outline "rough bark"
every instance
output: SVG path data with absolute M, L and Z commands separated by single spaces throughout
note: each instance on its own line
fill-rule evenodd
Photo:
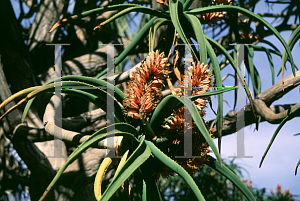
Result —
M 54 24 L 60 19 L 63 18 L 63 14 L 64 14 L 67 8 L 69 0 L 44 0 L 39 3 L 35 18 L 29 30 L 28 36 L 27 46 L 30 53 L 30 57 L 32 62 L 32 65 L 35 70 L 36 74 L 37 75 L 46 71 L 50 67 L 48 66 L 53 66 L 54 61 L 53 60 L 54 55 L 53 46 L 48 46 L 45 44 L 58 41 L 58 37 L 60 30 L 57 29 L 49 33 L 49 31 Z
M 17 21 L 9 0 L 0 1 L 0 16 L 2 20 L 0 22 L 1 27 L 0 32 L 0 53 L 1 57 L 0 82 L 0 96 L 2 101 L 11 96 L 11 90 L 14 93 L 23 89 L 37 84 L 34 74 L 31 59 L 22 38 L 20 26 Z M 36 145 L 25 138 L 14 138 L 15 127 L 20 123 L 21 115 L 20 110 L 14 110 L 1 121 L 1 135 L 3 140 L 3 134 L 10 139 L 15 149 L 27 166 L 30 172 L 30 178 L 27 184 L 30 189 L 31 200 L 38 200 L 55 175 L 53 168 L 45 154 L 38 149 Z M 90 171 L 90 175 L 95 174 L 97 166 L 99 163 L 99 157 L 106 153 L 94 151 L 86 152 L 90 154 L 85 156 L 88 160 L 82 159 L 71 165 L 67 172 L 72 172 L 73 179 L 76 175 L 85 175 L 85 171 Z M 72 187 L 81 188 L 85 181 L 90 181 L 88 176 L 85 177 L 81 176 L 83 182 L 77 184 L 69 182 L 70 178 L 66 180 L 67 177 L 62 177 L 62 181 L 66 181 L 55 189 L 56 194 L 50 194 L 49 200 L 69 200 L 73 196 L 68 196 L 68 192 L 72 191 Z M 44 21 L 41 19 L 34 22 L 41 27 L 32 28 L 33 32 L 38 33 L 32 39 L 32 47 L 38 46 L 39 42 L 45 43 L 45 37 L 38 38 L 43 23 L 38 22 Z M 30 115 L 29 127 L 35 127 L 41 129 L 42 125 L 41 121 L 33 111 L 28 114 Z M 4 108 L 4 112 L 16 103 L 12 102 Z M 90 157 L 96 158 L 98 162 L 90 163 Z M 9 176 L 17 181 L 22 182 L 15 175 Z M 43 1 L 46 6 L 51 1 Z M 53 57 L 50 55 L 50 60 L 53 65 Z M 39 58 L 42 60 L 49 55 Z M 47 20 L 48 18 L 44 16 L 44 20 Z M 54 51 L 50 48 L 52 55 Z M 12 85 L 9 88 L 8 84 Z
M 88 76 L 93 77 L 97 75 L 99 73 L 106 68 L 107 64 L 106 60 L 107 56 L 107 47 L 105 46 L 102 48 L 98 49 L 93 53 L 89 54 L 85 54 L 83 55 L 67 61 L 63 62 L 62 67 L 62 76 L 69 75 Z M 42 84 L 50 81 L 53 80 L 55 70 L 53 66 L 51 66 L 45 74 L 41 74 L 38 76 L 42 83 Z
M 52 179 L 55 173 L 50 164 L 48 160 L 45 156 L 35 145 L 31 143 L 27 140 L 20 141 L 18 140 L 14 140 L 14 129 L 20 122 L 21 118 L 21 114 L 18 110 L 14 110 L 9 114 L 5 118 L 3 122 L 3 127 L 5 135 L 12 143 L 15 149 L 19 155 L 25 163 L 31 172 L 30 177 L 30 183 L 29 185 L 30 189 L 30 193 L 32 200 L 37 199 L 41 195 L 43 191 Z M 0 72 L 1 80 L 0 87 L 0 91 L 1 101 L 5 100 L 12 95 L 8 86 L 1 66 Z M 14 105 L 16 103 L 12 102 L 5 107 L 6 109 Z M 49 199 L 55 199 L 52 194 Z
M 31 60 L 30 60 L 28 51 L 24 43 L 22 38 L 20 26 L 17 21 L 12 7 L 9 0 L 0 1 L 0 27 L 1 25 L 0 34 L 0 47 L 1 61 L 3 64 L 3 68 L 7 82 L 11 85 L 10 90 L 14 93 L 23 89 L 29 86 L 32 86 L 37 84 L 32 67 Z
M 23 42 L 20 30 L 20 26 L 17 22 L 16 18 L 9 0 L 0 1 L 0 15 L 1 19 L 0 26 L 1 24 L 0 35 L 0 52 L 2 57 L 3 69 L 1 64 L 0 74 L 1 74 L 0 84 L 1 90 L 0 89 L 1 101 L 3 101 L 11 96 L 11 91 L 15 92 L 36 84 L 34 74 L 28 52 Z M 44 154 L 33 144 L 28 141 L 14 141 L 13 135 L 14 128 L 20 123 L 21 113 L 17 110 L 15 110 L 6 117 L 3 124 L 4 133 L 8 139 L 10 139 L 13 144 L 15 149 L 31 171 L 31 180 L 30 187 L 33 194 L 33 198 L 36 194 L 40 194 L 43 192 L 39 188 L 45 188 L 51 180 L 54 175 L 52 168 Z M 15 104 L 13 102 L 6 106 L 6 109 Z M 12 85 L 9 89 L 8 83 Z

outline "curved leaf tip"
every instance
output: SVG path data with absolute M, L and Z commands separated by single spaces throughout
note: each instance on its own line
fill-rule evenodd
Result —
M 297 174 L 297 170 L 299 166 L 300 162 L 300 160 L 299 160 L 296 166 L 295 171 L 295 177 Z

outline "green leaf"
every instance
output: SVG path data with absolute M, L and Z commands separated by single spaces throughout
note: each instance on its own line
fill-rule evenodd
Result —
M 156 133 L 161 133 L 163 130 L 164 129 L 160 126 L 157 125 L 161 125 L 164 119 L 171 115 L 171 114 L 175 108 L 175 107 L 179 102 L 177 97 L 173 95 L 169 95 L 163 99 L 162 100 L 155 109 L 151 117 L 150 124 L 151 127 L 155 134 Z
M 131 12 L 140 12 L 145 14 L 149 14 L 157 17 L 161 17 L 166 19 L 170 19 L 170 16 L 165 14 L 162 12 L 158 10 L 154 10 L 154 9 L 142 6 L 136 5 L 137 6 L 127 8 L 119 12 L 113 16 L 101 23 L 101 26 L 111 22 L 116 19 Z
M 31 99 L 27 102 L 23 112 L 21 122 L 24 123 L 25 119 L 30 108 L 32 104 L 36 97 L 35 97 Z M 45 86 L 49 84 L 55 82 L 53 81 L 48 81 L 48 82 L 42 85 L 43 86 Z M 61 78 L 57 78 L 56 81 L 56 82 L 59 81 L 61 82 L 61 80 L 58 80 Z M 39 86 L 35 87 L 35 89 L 37 89 L 41 87 L 42 86 Z M 35 91 L 33 90 L 29 92 Z
M 272 85 L 276 84 L 275 83 L 275 76 L 274 65 L 271 54 L 270 53 L 269 49 L 265 48 L 267 49 L 265 51 L 268 58 L 269 63 L 272 75 Z
M 254 64 L 254 72 L 256 80 L 257 86 L 257 90 L 259 95 L 261 92 L 261 81 L 260 76 L 258 72 L 256 67 L 255 66 Z
M 221 159 L 217 149 L 210 135 L 207 130 L 205 125 L 194 104 L 187 98 L 183 100 L 173 95 L 169 95 L 161 101 L 154 111 L 154 112 L 150 121 L 150 125 L 155 133 L 157 132 L 159 126 L 156 126 L 162 124 L 164 118 L 168 117 L 172 112 L 175 106 L 179 105 L 178 109 L 179 108 L 187 104 L 192 106 L 192 108 L 187 107 L 187 108 L 192 116 L 192 117 L 198 128 L 209 145 L 218 159 L 219 159 L 221 164 Z
M 109 11 L 116 10 L 122 10 L 130 7 L 134 7 L 139 6 L 136 4 L 117 4 L 119 5 L 114 5 L 102 7 L 89 10 L 82 13 L 78 15 L 75 15 L 71 16 L 71 19 L 80 19 L 87 16 L 91 15 L 98 14 Z
M 290 112 L 281 122 L 275 131 L 270 141 L 266 150 L 263 155 L 261 160 L 260 163 L 259 167 L 261 167 L 262 164 L 268 152 L 276 137 L 279 132 L 285 123 L 295 117 L 297 113 L 300 109 L 300 105 L 298 105 L 295 109 Z
M 122 62 L 129 53 L 130 51 L 134 49 L 141 40 L 144 39 L 144 36 L 148 31 L 153 23 L 157 18 L 158 17 L 153 17 L 138 33 L 127 47 L 117 58 L 114 62 L 115 67 L 116 66 Z M 102 76 L 107 73 L 107 68 L 100 73 L 96 76 L 97 79 L 101 77 Z
M 43 195 L 39 200 L 40 201 L 44 200 L 48 194 L 51 189 L 52 191 L 52 189 L 66 168 L 73 162 L 86 150 L 90 147 L 92 147 L 100 141 L 104 140 L 105 138 L 117 136 L 122 136 L 127 138 L 135 142 L 139 142 L 137 138 L 134 136 L 138 136 L 135 128 L 129 124 L 123 123 L 116 123 L 118 124 L 111 125 L 107 127 L 103 128 L 96 132 L 74 150 L 74 151 L 68 158 L 57 173 L 56 175 L 45 191 Z M 109 130 L 111 131 L 107 132 L 107 128 L 111 127 L 114 126 L 114 130 Z
M 155 179 L 150 175 L 145 175 L 145 177 L 143 181 L 143 192 L 142 197 L 143 195 L 143 200 L 148 201 L 163 201 L 159 190 L 156 183 Z M 145 174 L 147 174 L 146 172 Z
M 256 200 L 252 193 L 247 187 L 239 178 L 236 174 L 235 174 L 229 169 L 224 165 L 220 166 L 217 160 L 210 156 L 209 157 L 209 161 L 207 164 L 208 166 L 217 171 L 223 175 L 233 183 L 243 194 L 244 195 L 246 196 L 247 200 L 252 201 L 256 201 Z
M 198 200 L 202 201 L 206 201 L 205 200 L 194 180 L 192 178 L 182 167 L 166 155 L 153 144 L 152 142 L 145 140 L 146 145 L 150 148 L 153 155 L 163 163 L 184 179 L 191 188 L 195 194 Z
M 222 88 L 222 81 L 219 63 L 215 53 L 212 47 L 208 41 L 206 40 L 205 40 L 208 53 L 210 57 L 212 64 L 216 81 L 217 87 L 218 88 Z M 221 93 L 222 94 L 218 94 L 218 109 L 216 121 L 217 121 L 217 128 L 218 138 L 218 142 L 219 154 L 221 151 L 221 141 L 222 135 L 223 117 L 223 94 Z M 220 162 L 221 164 L 221 161 Z
M 67 93 L 71 95 L 76 95 L 86 99 L 92 102 L 98 106 L 104 111 L 106 111 L 107 106 L 107 102 L 106 97 L 107 95 L 111 96 L 111 95 L 104 91 L 89 84 L 81 82 L 75 81 L 62 81 L 61 84 L 62 87 L 61 92 L 63 92 Z M 51 92 L 55 90 L 55 83 L 50 83 L 52 84 L 45 85 L 28 94 L 28 99 L 33 98 L 39 94 L 43 92 L 51 91 Z M 115 113 L 117 120 L 118 121 L 125 122 L 125 117 L 123 113 L 123 111 L 120 106 L 116 100 L 114 100 L 114 107 Z M 25 118 L 31 105 L 33 100 L 28 102 L 25 108 L 22 119 L 26 119 Z M 90 89 L 83 89 L 79 90 L 73 89 L 64 89 L 66 88 L 70 88 L 75 87 L 77 86 L 82 87 L 82 86 L 86 87 L 90 87 Z M 84 79 L 89 77 L 87 77 L 76 76 L 81 78 L 82 79 L 75 78 L 75 76 L 70 76 L 69 79 L 86 81 Z M 110 84 L 104 81 L 100 80 L 96 80 L 98 85 L 100 82 L 102 86 L 105 84 L 111 85 Z M 123 98 L 118 96 L 117 96 L 119 100 L 123 100 Z M 68 76 L 64 77 L 60 79 L 68 79 Z M 112 119 L 116 117 L 111 116 L 111 114 L 108 114 Z M 119 94 L 115 93 L 117 94 L 115 95 L 121 95 Z
M 300 162 L 300 158 L 296 166 L 295 171 L 295 175 L 297 175 L 297 170 L 299 166 Z
M 4 108 L 6 105 L 15 100 L 23 97 L 28 95 L 30 93 L 34 91 L 39 88 L 41 87 L 39 86 L 35 86 L 37 87 L 32 87 L 25 89 L 22 90 L 14 94 L 5 100 L 0 104 L 0 109 Z
M 151 151 L 149 147 L 145 144 L 144 140 L 145 136 L 142 136 L 139 146 L 136 149 L 128 159 L 108 187 L 105 191 L 103 195 L 100 200 L 103 201 L 108 201 L 112 196 L 124 182 L 132 173 L 150 157 L 151 153 Z
M 119 173 L 121 169 L 124 165 L 128 156 L 129 152 L 129 150 L 128 150 L 124 153 L 123 157 L 122 157 L 120 162 L 115 173 L 114 177 Z
M 157 18 L 153 23 L 153 24 L 150 29 L 149 32 L 149 52 L 150 52 L 154 50 L 154 45 L 156 33 L 157 29 L 161 26 L 165 24 L 170 21 L 164 18 Z
M 88 100 L 96 104 L 105 111 L 106 106 L 103 105 L 98 97 L 90 93 L 79 90 L 72 89 L 74 91 L 66 89 L 61 89 L 62 92 L 64 92 L 68 91 L 69 94 L 75 94 Z M 42 86 L 28 94 L 27 97 L 27 99 L 31 99 L 44 92 L 53 92 L 55 89 L 55 83 L 54 83 L 43 86 Z M 62 88 L 63 87 L 67 87 L 86 86 L 91 86 L 89 85 L 84 83 L 72 81 L 65 81 L 61 83 Z M 26 105 L 26 109 L 24 112 L 23 116 L 27 116 L 26 115 L 28 111 L 27 108 L 30 108 L 27 106 Z M 99 92 L 101 93 L 101 90 L 97 90 L 93 91 L 90 91 L 95 94 L 95 93 Z M 102 97 L 101 95 L 99 96 Z M 30 106 L 30 102 L 29 105 Z
M 182 3 L 177 0 L 170 0 L 169 3 L 170 10 L 171 20 L 174 26 L 180 37 L 187 46 L 188 50 L 197 58 L 197 57 L 195 53 L 191 47 L 190 43 L 189 43 L 188 39 L 185 34 L 180 23 L 180 17 L 182 14 L 183 9 L 182 7 Z
M 147 201 L 147 190 L 146 187 L 147 189 L 145 181 L 143 179 L 143 188 L 142 197 L 142 201 Z
M 151 140 L 155 138 L 156 136 L 154 132 L 146 119 L 144 119 L 142 114 L 140 113 L 142 112 L 139 112 L 140 118 L 141 116 L 141 121 L 138 123 L 142 123 L 140 125 L 140 127 L 143 127 L 145 131 L 145 134 L 144 134 L 146 138 L 146 139 Z
M 122 10 L 131 7 L 135 7 L 139 5 L 135 4 L 117 4 L 119 5 L 114 5 L 97 8 L 86 11 L 80 14 L 71 16 L 70 18 L 66 18 L 58 22 L 53 26 L 49 32 L 51 32 L 56 28 L 62 24 L 60 23 L 68 22 L 72 20 L 80 19 L 85 17 L 88 16 L 92 15 L 99 14 L 110 11 L 115 10 Z
M 193 2 L 195 0 L 188 0 L 184 3 L 183 8 L 184 9 L 182 10 L 187 11 Z
M 121 90 L 110 83 L 106 81 L 97 79 L 92 77 L 81 76 L 67 75 L 69 76 L 64 76 L 60 78 L 59 79 L 63 80 L 61 81 L 66 81 L 68 80 L 73 81 L 77 81 L 85 83 L 92 85 L 94 85 L 94 87 L 102 87 L 100 86 L 114 88 L 115 96 L 116 99 L 121 103 L 124 101 L 122 100 L 126 100 L 126 96 Z
M 249 100 L 253 111 L 255 111 L 254 106 L 253 99 L 248 86 L 243 80 L 244 80 L 244 78 L 239 68 L 234 60 L 229 54 L 224 47 L 223 47 L 218 43 L 214 40 L 206 36 L 206 39 L 213 45 L 218 48 L 229 61 L 232 66 L 236 72 L 238 76 L 238 79 L 241 85 L 245 87 L 244 88 L 246 92 L 247 96 Z M 234 47 L 236 47 L 235 45 Z
M 251 45 L 251 47 L 253 47 L 255 51 L 263 51 L 267 53 L 268 52 L 269 52 L 278 56 L 282 57 L 282 55 L 278 49 L 278 52 L 276 48 L 276 50 L 271 49 L 256 45 Z M 282 71 L 281 67 L 277 75 L 278 77 L 279 75 Z M 288 59 L 287 57 L 287 61 L 291 62 L 289 57 Z M 295 68 L 298 70 L 297 66 L 295 64 Z
M 66 93 L 70 95 L 73 95 L 81 97 L 93 103 L 104 111 L 106 111 L 109 106 L 106 99 L 104 99 L 98 98 L 102 95 L 98 96 L 96 96 L 91 93 L 87 92 L 83 90 L 71 89 L 62 89 L 61 92 Z M 111 119 L 115 119 L 116 122 L 125 122 L 124 117 L 123 111 L 116 101 L 115 100 L 114 108 L 110 108 L 112 112 L 113 109 L 114 111 L 114 117 L 113 114 L 111 114 L 107 113 L 106 115 Z M 106 93 L 104 92 L 101 93 L 100 89 L 99 91 L 98 89 L 99 94 L 104 94 L 101 96 L 104 97 L 106 97 Z M 95 91 L 92 92 L 96 92 L 96 89 Z
M 191 98 L 192 102 L 193 101 L 199 98 L 204 97 L 209 97 L 213 95 L 217 95 L 222 93 L 230 91 L 236 89 L 233 87 L 231 88 L 220 89 L 216 90 L 202 93 L 198 95 L 191 96 L 187 96 L 187 98 Z M 180 97 L 180 98 L 183 102 L 184 98 L 184 95 L 183 97 Z
M 205 42 L 205 36 L 203 32 L 202 26 L 199 19 L 193 15 L 187 14 L 184 13 L 184 15 L 188 20 L 191 24 L 196 37 L 196 40 L 198 44 L 199 52 L 200 63 L 208 64 L 207 63 L 207 52 Z
M 278 31 L 269 23 L 266 20 L 259 16 L 248 10 L 237 6 L 219 5 L 217 6 L 212 6 L 200 8 L 198 8 L 188 11 L 185 12 L 188 14 L 195 14 L 193 15 L 199 14 L 203 14 L 208 12 L 221 11 L 234 11 L 239 12 L 262 23 L 265 26 L 277 37 L 284 47 L 287 52 L 288 55 L 291 60 L 291 65 L 294 77 L 295 75 L 295 66 L 294 61 L 292 56 L 291 51 L 289 47 Z M 284 59 L 283 61 L 283 66 L 284 64 Z
M 184 103 L 187 102 L 192 105 L 192 108 L 187 107 L 187 110 L 188 108 L 191 115 L 192 113 L 192 117 L 196 124 L 198 128 L 207 142 L 218 159 L 220 163 L 220 165 L 222 165 L 222 161 L 219 153 L 218 152 L 216 147 L 210 135 L 207 130 L 202 118 L 199 114 L 197 109 L 195 105 L 188 99 L 184 99 L 186 100 L 182 101 L 182 104 L 186 104 Z
M 25 119 L 30 108 L 32 104 L 36 97 L 35 97 L 31 99 L 27 102 L 23 112 L 21 122 L 24 123 Z
M 253 47 L 246 45 L 244 46 L 247 48 L 247 52 L 246 59 L 247 57 L 245 64 L 248 71 L 250 75 L 252 82 L 254 93 L 255 98 L 260 92 L 258 90 L 258 86 L 257 79 L 259 79 L 260 80 L 259 76 L 258 78 L 255 76 L 259 73 L 255 73 L 255 71 L 257 71 L 254 67 L 253 62 L 253 58 L 254 54 Z
M 260 41 L 260 43 L 264 43 L 268 45 L 274 49 L 275 51 L 280 53 L 280 50 L 272 43 L 268 41 L 264 40 Z
M 291 52 L 293 48 L 296 43 L 300 38 L 300 26 L 298 26 L 291 36 L 287 44 L 290 48 L 290 50 Z M 287 61 L 286 48 L 283 53 L 282 62 L 281 70 L 280 70 L 278 74 L 282 71 L 283 68 Z M 293 72 L 294 76 L 295 76 L 294 70 Z

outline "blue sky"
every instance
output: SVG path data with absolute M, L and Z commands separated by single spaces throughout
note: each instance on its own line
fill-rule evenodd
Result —
M 248 158 L 236 159 L 235 162 L 246 168 L 250 174 L 250 178 L 253 182 L 254 187 L 261 188 L 265 187 L 268 193 L 272 187 L 275 191 L 277 183 L 281 184 L 283 191 L 288 187 L 293 194 L 298 194 L 300 197 L 300 179 L 299 170 L 297 176 L 294 175 L 295 168 L 297 163 L 300 158 L 299 149 L 300 137 L 292 135 L 299 133 L 300 118 L 298 116 L 285 124 L 278 134 L 265 159 L 260 169 L 259 166 L 260 161 L 267 147 L 270 140 L 278 125 L 273 125 L 266 122 L 260 124 L 257 132 L 254 125 L 248 126 L 244 129 L 245 135 L 245 156 L 253 156 L 253 158 Z M 261 77 L 262 81 L 262 92 L 272 86 L 271 72 L 267 58 L 264 52 L 255 52 L 254 57 L 254 62 Z M 236 133 L 222 138 L 222 143 L 221 158 L 227 158 L 236 155 Z M 298 103 L 300 99 L 299 86 L 272 104 L 291 104 Z M 231 107 L 230 109 L 224 102 L 224 116 L 232 107 L 234 96 L 234 91 L 224 93 L 224 99 L 228 101 Z M 299 41 L 295 46 L 292 53 L 296 65 L 300 67 L 299 48 Z M 277 38 L 273 37 L 267 37 L 264 39 L 271 42 L 283 53 L 283 47 Z M 260 1 L 256 7 L 255 13 L 267 12 L 267 8 L 264 1 Z M 281 57 L 272 55 L 276 75 L 281 65 Z M 205 120 L 215 119 L 215 115 L 208 108 Z M 281 32 L 282 36 L 287 42 L 292 32 L 291 31 Z M 291 75 L 292 73 L 289 63 L 287 65 L 287 70 L 284 77 Z M 232 87 L 233 78 L 226 78 L 229 80 L 224 84 Z M 273 11 L 271 10 L 268 12 L 279 12 L 281 7 L 273 6 Z M 234 74 L 229 69 L 222 71 L 222 77 L 229 73 Z M 275 83 L 281 81 L 281 75 L 275 78 Z M 213 102 L 215 99 L 215 107 L 217 104 L 216 99 L 212 98 Z M 268 21 L 271 22 L 268 18 L 264 18 Z M 214 140 L 214 141 L 217 146 L 217 140 Z M 275 26 L 279 23 L 271 24 Z M 249 89 L 252 91 L 252 85 Z M 248 177 L 245 172 L 245 177 Z M 297 23 L 299 24 L 299 19 Z
M 253 182 L 254 187 L 261 188 L 265 187 L 268 193 L 271 188 L 276 189 L 276 185 L 280 183 L 284 192 L 285 188 L 289 188 L 293 194 L 298 194 L 300 197 L 300 173 L 296 176 L 294 175 L 295 167 L 300 157 L 299 150 L 300 136 L 292 136 L 299 133 L 300 118 L 298 117 L 286 123 L 279 133 L 267 155 L 261 168 L 258 168 L 260 160 L 270 140 L 278 125 L 274 125 L 264 122 L 259 125 L 259 131 L 255 131 L 255 125 L 249 126 L 244 129 L 245 133 L 245 154 L 249 156 L 253 156 L 253 158 L 236 159 L 235 162 L 246 168 L 250 174 L 250 178 Z M 254 58 L 254 62 L 262 79 L 262 92 L 272 86 L 270 68 L 266 55 L 262 52 L 255 52 Z M 236 133 L 222 138 L 222 158 L 228 158 L 228 156 L 236 155 Z M 299 102 L 300 98 L 300 88 L 297 87 L 282 98 L 272 104 L 289 104 Z M 224 99 L 228 101 L 231 107 L 230 109 L 224 102 L 224 116 L 232 108 L 234 92 L 225 92 Z M 300 67 L 299 46 L 299 41 L 295 46 L 292 53 L 294 57 L 295 64 Z M 269 10 L 264 1 L 260 1 L 256 7 L 255 13 L 266 12 Z M 265 39 L 271 42 L 283 53 L 283 47 L 277 38 L 273 37 L 266 37 Z M 281 65 L 281 58 L 277 56 L 272 55 L 275 67 L 275 73 L 277 73 Z M 215 119 L 215 115 L 208 108 L 205 120 Z M 283 38 L 287 41 L 291 35 L 291 31 L 281 32 Z M 269 12 L 279 12 L 282 5 L 274 5 L 272 11 L 270 7 Z M 16 13 L 19 13 L 19 6 L 17 1 L 11 0 Z M 224 85 L 232 86 L 234 82 L 232 78 L 227 78 Z M 222 77 L 229 73 L 234 74 L 228 66 L 222 73 Z M 285 71 L 285 78 L 292 73 L 289 64 L 287 64 L 287 71 Z M 23 25 L 29 26 L 33 19 L 34 15 L 30 20 L 23 20 Z M 281 81 L 281 75 L 275 78 L 275 83 Z M 216 110 L 216 99 L 212 98 L 213 104 Z M 245 178 L 249 176 L 244 172 Z M 218 141 L 214 140 L 216 145 Z M 268 18 L 264 18 L 270 22 Z M 299 18 L 297 23 L 299 24 Z

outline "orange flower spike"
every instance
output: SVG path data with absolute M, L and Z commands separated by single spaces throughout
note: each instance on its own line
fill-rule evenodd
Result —
M 135 110 L 129 110 L 128 112 L 128 116 L 129 116 L 136 119 L 140 119 L 140 117 L 139 113 Z
M 175 159 L 178 164 L 179 164 L 189 172 L 194 172 L 197 168 L 208 160 L 207 155 L 210 151 L 208 149 L 208 145 L 204 138 L 199 130 L 197 132 L 197 126 L 193 121 L 190 116 L 184 117 L 184 107 L 181 107 L 171 115 L 171 119 L 167 120 L 167 124 L 163 127 L 169 130 L 166 131 L 167 137 L 169 137 L 179 143 L 184 135 L 184 127 L 185 125 L 184 121 L 193 123 L 187 125 L 187 129 L 195 129 L 192 134 L 193 136 L 193 154 L 201 157 L 201 159 Z M 194 63 L 192 67 L 192 77 L 191 75 L 192 83 L 192 95 L 200 94 L 204 92 L 209 91 L 209 87 L 212 81 L 210 73 L 210 70 L 207 65 L 202 64 L 198 63 Z M 206 107 L 206 102 L 205 98 L 200 98 L 192 102 L 194 102 L 201 117 L 205 116 L 205 111 L 202 109 Z M 181 152 L 178 150 L 182 149 L 183 143 L 176 144 L 179 146 L 169 148 L 169 152 L 171 157 L 179 154 Z M 178 87 L 175 91 L 175 95 L 178 97 L 182 97 L 184 94 L 184 82 L 179 81 Z
M 141 110 L 144 112 L 151 112 L 151 110 L 153 107 L 153 102 L 150 97 L 146 97 L 146 96 L 145 94 L 142 98 L 142 103 Z
M 288 188 L 284 191 L 283 197 L 284 197 L 290 194 L 290 192 Z
M 204 13 L 206 14 L 201 17 L 205 20 L 208 20 L 208 25 L 211 26 L 211 24 L 216 24 L 216 22 L 220 20 L 225 14 L 228 14 L 225 11 L 223 12 L 216 12 Z M 212 5 L 232 5 L 232 4 L 231 0 L 214 0 L 212 3 Z
M 253 183 L 251 179 L 250 182 L 249 187 L 252 188 L 253 188 Z
M 277 187 L 276 194 L 281 194 L 282 192 L 281 185 L 279 184 L 277 184 Z
M 201 64 L 201 66 L 199 62 L 196 66 L 196 64 L 193 64 L 193 77 L 192 82 L 194 87 L 202 87 L 202 90 L 207 91 L 209 91 L 208 87 L 205 85 L 209 85 L 211 82 L 211 75 L 209 75 L 210 70 L 209 69 L 207 63 L 204 67 L 204 63 Z
M 138 111 L 139 107 L 137 103 L 135 102 L 137 101 L 131 101 L 130 104 L 130 108 L 133 109 L 137 109 Z
M 166 66 L 167 59 L 164 59 L 164 53 L 159 54 L 159 51 L 154 52 L 150 52 L 145 61 L 141 61 L 142 65 L 136 68 L 137 72 L 138 73 L 132 74 L 131 80 L 128 84 L 128 90 L 126 96 L 128 101 L 122 103 L 129 110 L 128 114 L 134 118 L 140 118 L 139 113 L 140 111 L 145 118 L 154 110 L 156 106 L 159 102 L 161 98 L 160 91 L 161 87 L 164 86 L 162 79 L 167 77 L 167 64 Z

